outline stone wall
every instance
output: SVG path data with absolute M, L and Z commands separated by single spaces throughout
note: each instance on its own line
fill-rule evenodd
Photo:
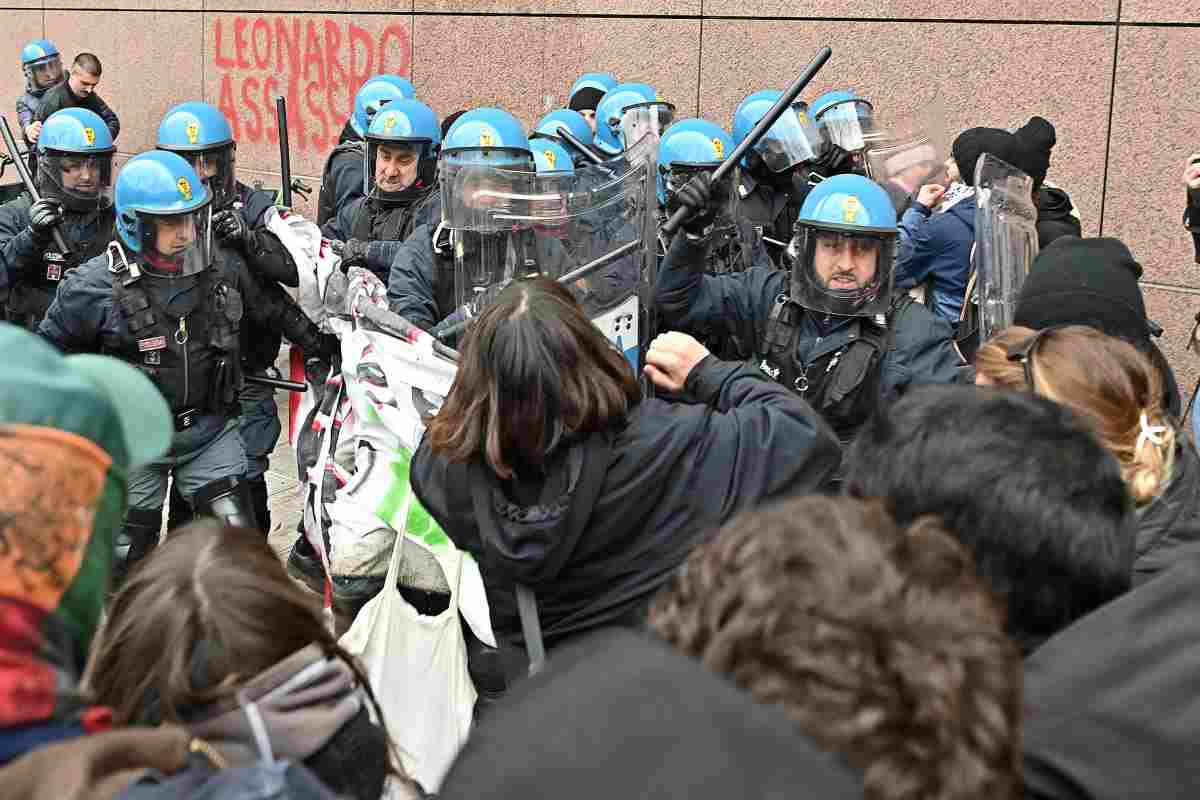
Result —
M 882 108 L 904 112 L 937 102 L 945 109 L 949 134 L 973 125 L 1015 127 L 1036 113 L 1051 119 L 1059 133 L 1049 178 L 1070 192 L 1083 218 L 1085 232 L 1123 237 L 1146 268 L 1145 289 L 1152 315 L 1167 328 L 1166 350 L 1190 383 L 1193 357 L 1183 350 L 1200 290 L 1189 238 L 1180 223 L 1184 195 L 1178 181 L 1185 155 L 1200 150 L 1200 5 L 1159 0 L 939 0 L 932 4 L 913 0 L 410 0 L 25 0 L 2 10 L 8 22 L 0 32 L 0 53 L 12 53 L 13 67 L 0 78 L 13 99 L 22 86 L 15 55 L 26 40 L 44 35 L 57 42 L 67 62 L 82 50 L 94 51 L 105 65 L 99 92 L 119 112 L 124 127 L 117 144 L 124 157 L 150 147 L 162 112 L 178 101 L 201 98 L 225 108 L 239 131 L 239 162 L 247 179 L 278 180 L 272 97 L 289 97 L 294 172 L 315 184 L 325 153 L 348 115 L 354 90 L 365 75 L 385 70 L 412 77 L 421 98 L 441 114 L 486 103 L 506 107 L 527 123 L 562 103 L 571 81 L 584 70 L 611 70 L 623 79 L 648 81 L 685 116 L 702 114 L 727 127 L 738 100 L 756 88 L 785 86 L 822 44 L 832 46 L 835 55 L 805 96 L 850 84 Z

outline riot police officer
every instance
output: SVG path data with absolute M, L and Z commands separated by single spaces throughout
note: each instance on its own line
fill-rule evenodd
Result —
M 26 90 L 16 101 L 16 108 L 20 130 L 27 144 L 32 146 L 36 143 L 44 123 L 38 121 L 42 98 L 48 90 L 62 81 L 64 77 L 60 53 L 56 46 L 49 39 L 37 39 L 26 44 L 21 51 L 22 70 L 26 80 Z
M 341 253 L 343 267 L 362 265 L 373 271 L 386 283 L 391 264 L 400 246 L 416 227 L 437 223 L 440 218 L 440 196 L 437 190 L 437 160 L 442 138 L 439 121 L 432 109 L 417 100 L 392 100 L 375 114 L 366 132 L 364 153 L 365 196 L 357 198 L 338 210 L 335 218 L 323 226 L 322 231 L 327 238 L 344 242 Z
M 559 144 L 567 150 L 575 167 L 590 163 L 592 159 L 565 140 L 560 133 L 560 128 L 564 128 L 582 145 L 592 153 L 599 155 L 592 146 L 594 139 L 594 131 L 586 118 L 577 111 L 560 109 L 547 113 L 530 132 L 529 137 L 531 141 L 537 138 L 549 139 Z
M 569 91 L 567 109 L 578 112 L 588 124 L 592 131 L 595 131 L 596 108 L 603 95 L 618 84 L 616 77 L 606 72 L 590 72 L 582 75 L 575 81 Z
M 810 188 L 808 166 L 816 157 L 820 146 L 816 138 L 816 130 L 802 108 L 795 105 L 780 117 L 742 160 L 734 178 L 734 192 L 731 203 L 741 239 L 748 242 L 762 242 L 775 263 L 780 263 L 785 249 L 792 236 L 792 226 Z M 760 90 L 746 97 L 735 110 L 732 126 L 732 138 L 735 146 L 741 144 L 782 95 L 779 90 Z
M 618 155 L 641 140 L 647 134 L 659 137 L 674 120 L 675 105 L 660 100 L 654 86 L 642 83 L 623 83 L 614 87 L 602 97 L 596 108 L 595 131 L 595 145 L 609 156 Z
M 681 203 L 698 212 L 675 239 L 658 276 L 656 303 L 661 327 L 686 331 L 714 329 L 755 345 L 754 358 L 763 372 L 802 395 L 847 442 L 879 404 L 890 401 L 909 385 L 954 381 L 961 361 L 953 347 L 951 326 L 903 294 L 893 298 L 891 288 L 897 232 L 896 212 L 884 188 L 861 176 L 841 174 L 816 185 L 804 202 L 787 253 L 790 272 L 759 265 L 739 274 L 715 276 L 704 275 L 712 219 L 718 208 L 703 174 L 679 191 Z
M 450 230 L 443 225 L 428 223 L 417 227 L 397 251 L 389 271 L 387 296 L 390 309 L 428 331 L 456 310 L 453 243 Z M 533 171 L 534 165 L 530 143 L 520 122 L 508 112 L 493 108 L 478 108 L 463 114 L 448 131 L 441 147 L 440 163 L 489 165 L 505 169 Z
M 866 174 L 865 151 L 869 143 L 868 139 L 876 132 L 873 104 L 849 89 L 827 91 L 813 101 L 810 109 L 811 117 L 821 144 L 821 149 L 812 169 L 822 177 L 831 177 L 838 174 Z
M 677 208 L 676 192 L 699 172 L 713 173 L 735 146 L 732 137 L 719 126 L 708 120 L 696 118 L 676 122 L 664 133 L 658 148 L 657 193 L 662 221 L 670 217 Z M 725 203 L 714 221 L 710 259 L 707 270 L 711 275 L 741 271 L 765 260 L 767 256 L 760 237 L 744 236 L 735 224 L 731 203 Z M 728 179 L 712 186 L 721 201 L 729 200 L 732 181 Z M 664 256 L 670 244 L 659 231 L 660 255 Z
M 241 262 L 212 260 L 210 229 L 213 194 L 189 164 L 177 154 L 158 150 L 138 155 L 123 166 L 116 183 L 115 199 L 117 239 L 100 255 L 67 274 L 38 331 L 66 352 L 103 352 L 140 367 L 163 393 L 174 415 L 176 434 L 168 455 L 134 471 L 128 478 L 128 510 L 114 568 L 119 577 L 156 544 L 169 475 L 178 482 L 182 495 L 193 507 L 235 525 L 257 526 L 245 483 L 246 459 L 237 421 L 242 380 L 240 329 L 243 314 L 274 329 L 283 328 L 288 311 L 261 294 Z
M 384 103 L 397 99 L 410 99 L 415 96 L 411 82 L 393 75 L 381 74 L 368 79 L 359 89 L 355 96 L 353 112 L 344 128 L 338 143 L 328 156 L 323 168 L 318 200 L 317 224 L 322 226 L 335 217 L 339 209 L 364 193 L 363 154 L 363 140 L 372 117 Z
M 241 352 L 243 372 L 251 376 L 272 372 L 284 335 L 310 356 L 329 358 L 334 344 L 327 338 L 317 336 L 316 330 L 281 284 L 297 286 L 296 266 L 282 243 L 265 227 L 267 210 L 273 207 L 273 197 L 265 191 L 253 189 L 236 180 L 236 147 L 231 128 L 223 114 L 211 104 L 192 100 L 171 108 L 160 123 L 156 147 L 183 156 L 212 193 L 214 259 L 236 275 L 245 267 L 257 293 L 279 311 L 270 326 L 250 315 L 241 323 Z M 240 430 L 247 457 L 246 479 L 260 530 L 270 531 L 270 517 L 265 473 L 282 429 L 272 387 L 246 382 L 239 395 Z M 176 512 L 178 498 L 172 494 L 171 527 L 185 519 Z
M 37 185 L 41 198 L 34 203 L 28 192 L 0 207 L 0 257 L 10 289 L 6 310 L 8 320 L 34 330 L 50 305 L 60 281 L 69 270 L 103 252 L 111 234 L 114 219 L 111 190 L 113 143 L 109 130 L 97 114 L 82 108 L 60 110 L 47 119 L 38 137 Z M 60 252 L 53 239 L 53 231 L 60 228 L 69 253 Z

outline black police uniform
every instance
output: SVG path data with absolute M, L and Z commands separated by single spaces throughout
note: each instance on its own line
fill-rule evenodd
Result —
M 7 320 L 34 331 L 49 307 L 59 284 L 68 271 L 103 252 L 113 234 L 114 213 L 112 208 L 82 212 L 64 208 L 64 221 L 60 228 L 64 239 L 71 251 L 69 255 L 61 253 L 50 237 L 40 240 L 29 226 L 33 200 L 27 192 L 0 207 L 0 264 L 4 268 L 10 292 L 5 310 Z

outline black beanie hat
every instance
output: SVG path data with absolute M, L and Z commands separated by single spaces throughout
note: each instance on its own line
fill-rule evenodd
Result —
M 1016 131 L 1015 136 L 1021 145 L 1022 153 L 1021 163 L 1016 164 L 1034 180 L 1034 189 L 1040 189 L 1046 177 L 1050 163 L 1052 150 L 1056 143 L 1056 132 L 1054 126 L 1047 120 L 1039 116 L 1034 116 L 1026 124 Z
M 1034 329 L 1071 324 L 1086 325 L 1127 341 L 1144 350 L 1151 343 L 1144 298 L 1137 282 L 1143 271 L 1123 242 L 1113 238 L 1082 238 L 1066 236 L 1057 239 L 1038 255 L 1022 287 L 1014 316 L 1014 324 Z
M 1014 135 L 1003 129 L 978 127 L 966 130 L 955 139 L 951 153 L 958 167 L 962 181 L 969 186 L 974 186 L 976 165 L 979 159 L 984 153 L 988 153 L 1014 166 L 1020 166 L 1020 144 Z
M 586 87 L 578 90 L 571 97 L 569 103 L 569 108 L 576 111 L 587 110 L 595 110 L 604 94 L 604 92 L 596 88 Z
M 1169 363 L 1152 339 L 1143 296 L 1137 282 L 1142 274 L 1142 268 L 1122 242 L 1114 238 L 1082 238 L 1064 235 L 1039 253 L 1021 290 L 1014 316 L 1014 324 L 1037 330 L 1057 325 L 1085 325 L 1129 342 L 1146 354 L 1162 374 L 1165 407 L 1173 416 L 1179 417 L 1183 410 L 1177 382 Z

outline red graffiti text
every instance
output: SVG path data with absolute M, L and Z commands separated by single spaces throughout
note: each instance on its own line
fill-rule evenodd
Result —
M 388 73 L 409 76 L 412 53 L 408 30 L 402 24 L 390 24 L 376 33 L 337 18 L 303 21 L 293 18 L 236 17 L 232 20 L 216 18 L 213 22 L 215 64 L 222 74 L 217 105 L 231 123 L 236 140 L 277 142 L 273 99 L 280 94 L 287 98 L 289 143 L 293 149 L 322 152 L 333 147 L 353 107 L 353 97 L 360 85 L 373 74 Z

